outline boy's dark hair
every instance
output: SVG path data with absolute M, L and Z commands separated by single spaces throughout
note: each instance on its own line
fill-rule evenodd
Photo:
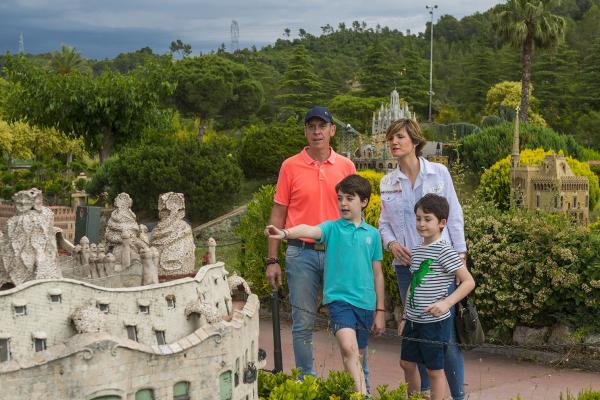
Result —
M 335 186 L 336 192 L 340 192 L 347 194 L 355 194 L 359 196 L 360 200 L 367 200 L 367 204 L 370 199 L 371 193 L 371 186 L 368 180 L 358 175 L 354 174 L 346 177 Z
M 447 220 L 449 215 L 449 204 L 447 200 L 443 197 L 432 193 L 428 193 L 418 200 L 414 207 L 415 215 L 419 207 L 424 213 L 433 214 L 441 221 L 443 219 Z

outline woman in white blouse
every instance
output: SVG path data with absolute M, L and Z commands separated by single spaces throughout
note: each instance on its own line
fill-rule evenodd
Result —
M 409 268 L 410 264 L 411 250 L 420 243 L 421 239 L 416 230 L 416 217 L 414 211 L 414 205 L 424 194 L 433 193 L 443 196 L 448 200 L 450 207 L 449 218 L 441 237 L 452 245 L 465 262 L 466 246 L 464 235 L 464 223 L 462 211 L 448 169 L 442 164 L 430 162 L 420 155 L 426 142 L 418 123 L 411 119 L 399 119 L 392 123 L 385 134 L 391 154 L 398 160 L 398 168 L 385 175 L 380 182 L 381 204 L 381 212 L 379 222 L 379 229 L 382 237 L 384 248 L 393 253 L 398 285 L 403 304 L 411 278 Z M 457 346 L 450 345 L 447 349 L 445 360 L 445 371 L 453 400 L 464 400 L 464 361 L 462 353 Z M 424 366 L 419 365 L 422 391 L 429 389 L 429 382 Z M 452 341 L 456 340 L 456 334 L 453 330 Z M 450 287 L 449 292 L 453 291 L 456 287 Z

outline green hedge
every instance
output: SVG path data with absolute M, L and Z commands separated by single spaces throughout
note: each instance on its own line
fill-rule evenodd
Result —
M 473 274 L 477 284 L 474 297 L 481 318 L 486 328 L 509 332 L 517 325 L 535 326 L 550 326 L 558 322 L 575 327 L 587 326 L 600 329 L 600 235 L 592 233 L 589 229 L 574 226 L 562 215 L 514 211 L 502 212 L 492 205 L 479 201 L 465 206 L 465 230 L 467 245 L 475 263 Z
M 302 381 L 298 380 L 299 370 L 293 370 L 291 376 L 281 372 L 276 374 L 259 371 L 258 380 L 258 391 L 259 399 L 264 400 L 361 400 L 366 398 L 354 391 L 354 383 L 352 378 L 348 373 L 339 371 L 331 371 L 327 378 L 317 378 L 306 375 Z M 372 399 L 387 400 L 419 400 L 424 398 L 419 395 L 407 396 L 407 384 L 402 384 L 396 389 L 388 391 L 388 385 L 377 386 L 377 396 L 373 396 Z

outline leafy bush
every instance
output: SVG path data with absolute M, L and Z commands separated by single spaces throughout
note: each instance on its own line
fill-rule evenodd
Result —
M 480 184 L 476 192 L 479 198 L 493 203 L 502 210 L 507 210 L 510 205 L 510 176 L 511 156 L 507 156 L 497 162 L 489 168 L 484 171 L 480 178 Z M 577 176 L 587 176 L 589 180 L 589 207 L 592 211 L 600 199 L 600 189 L 598 176 L 591 171 L 590 166 L 571 157 L 566 157 L 567 162 L 573 172 Z M 541 149 L 523 150 L 520 156 L 520 164 L 533 166 L 541 164 L 545 156 L 554 153 L 553 151 L 545 151 Z
M 235 233 L 240 236 L 244 243 L 245 250 L 242 256 L 239 269 L 240 275 L 253 284 L 252 291 L 260 297 L 272 291 L 265 275 L 265 259 L 267 255 L 267 240 L 264 234 L 264 230 L 269 221 L 272 208 L 274 204 L 273 197 L 274 199 L 275 187 L 272 185 L 265 185 L 256 192 L 248 205 L 247 213 L 242 218 L 239 225 L 235 228 Z M 279 252 L 280 264 L 283 273 L 285 269 L 285 259 L 282 245 Z M 285 280 L 285 273 L 281 274 Z
M 484 169 L 488 168 L 496 162 L 510 154 L 512 148 L 514 127 L 509 122 L 486 128 L 479 132 L 465 137 L 461 141 L 461 157 L 469 169 L 474 172 L 479 173 Z M 542 148 L 557 152 L 562 150 L 564 154 L 582 160 L 583 148 L 571 136 L 561 135 L 548 128 L 530 124 L 523 124 L 520 128 L 520 149 L 529 149 Z
M 294 119 L 290 117 L 285 123 L 277 122 L 269 124 L 259 124 L 251 125 L 244 130 L 240 147 L 240 164 L 246 177 L 271 177 L 277 175 L 281 164 L 285 159 L 300 151 L 306 145 L 306 141 L 303 131 L 303 126 Z
M 229 147 L 216 140 L 200 144 L 195 140 L 185 140 L 169 146 L 146 144 L 124 149 L 117 157 L 109 159 L 97 171 L 88 187 L 95 195 L 106 190 L 112 198 L 121 192 L 128 192 L 132 197 L 134 210 L 143 212 L 150 215 L 156 213 L 159 194 L 171 191 L 185 194 L 187 214 L 193 221 L 204 221 L 220 214 L 231 201 L 239 189 L 242 173 Z
M 378 195 L 380 194 L 380 187 L 379 185 L 380 181 L 384 175 L 383 173 L 372 170 L 364 170 L 358 172 L 358 174 L 369 181 L 371 188 L 371 193 Z
M 352 378 L 348 373 L 339 371 L 331 371 L 326 379 L 305 376 L 303 381 L 298 380 L 298 370 L 293 370 L 291 376 L 281 372 L 275 374 L 271 374 L 263 371 L 259 371 L 258 380 L 258 391 L 259 399 L 264 400 L 353 400 L 363 400 L 365 397 L 354 391 L 354 383 Z M 377 391 L 380 397 L 374 397 L 375 399 L 386 400 L 415 400 L 424 399 L 419 395 L 407 396 L 407 384 L 401 384 L 399 388 L 388 391 L 388 385 L 377 386 Z
M 574 226 L 562 215 L 515 211 L 503 212 L 487 203 L 479 201 L 464 207 L 467 245 L 475 263 L 473 273 L 477 286 L 475 290 L 475 301 L 484 326 L 506 332 L 518 325 L 533 326 L 550 326 L 558 322 L 565 323 L 575 326 L 600 326 L 600 255 L 597 250 L 600 245 L 600 236 L 584 228 Z

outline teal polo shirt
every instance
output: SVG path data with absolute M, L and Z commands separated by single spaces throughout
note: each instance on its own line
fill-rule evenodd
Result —
M 323 303 L 327 304 L 336 301 L 343 301 L 351 304 L 356 307 L 373 311 L 376 307 L 376 295 L 374 285 L 374 278 L 372 266 L 372 261 L 381 261 L 383 257 L 381 239 L 377 229 L 363 221 L 358 227 L 343 218 L 331 221 L 326 221 L 318 226 L 322 231 L 322 236 L 320 242 L 325 244 L 325 262 Z

